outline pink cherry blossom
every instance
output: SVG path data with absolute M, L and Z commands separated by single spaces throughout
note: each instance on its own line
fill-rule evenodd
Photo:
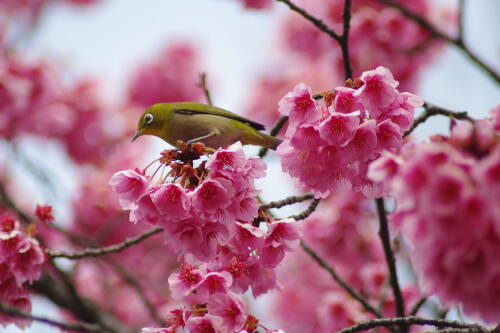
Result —
M 45 261 L 45 255 L 37 240 L 26 234 L 22 231 L 19 222 L 13 217 L 9 215 L 4 215 L 0 217 L 0 301 L 20 309 L 29 313 L 31 310 L 31 301 L 28 293 L 25 289 L 26 283 L 31 283 L 40 277 L 43 265 Z M 24 328 L 30 326 L 32 320 L 0 314 L 0 325 L 4 326 L 13 323 L 19 327 Z
M 303 84 L 298 84 L 291 93 L 290 92 L 281 99 L 279 103 L 279 109 L 282 115 L 289 115 L 289 126 L 286 135 L 291 136 L 298 125 L 305 122 L 311 122 L 320 118 L 316 110 L 316 103 L 311 95 L 310 89 Z
M 173 274 L 169 277 L 168 281 L 173 298 L 181 298 L 188 295 L 195 290 L 199 283 L 202 279 L 202 273 L 200 270 L 193 267 L 189 265 L 182 265 L 180 273 Z
M 225 331 L 229 332 L 241 330 L 245 322 L 246 316 L 244 315 L 245 307 L 244 303 L 236 295 L 229 293 L 230 294 L 222 293 L 213 294 L 207 304 L 208 311 L 212 314 L 218 316 L 222 318 L 222 322 L 221 326 L 223 327 Z
M 113 191 L 119 195 L 119 200 L 120 204 L 123 209 L 130 209 L 133 207 L 132 203 L 145 193 L 149 185 L 148 179 L 142 174 L 136 170 L 124 170 L 126 171 L 121 171 L 113 175 L 113 176 L 109 181 L 109 185 L 112 187 Z
M 221 325 L 222 319 L 208 314 L 202 317 L 194 317 L 190 318 L 186 323 L 186 327 L 190 333 L 223 333 L 224 331 L 219 328 Z

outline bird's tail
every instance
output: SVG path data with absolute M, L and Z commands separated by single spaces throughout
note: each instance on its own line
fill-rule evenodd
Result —
M 261 139 L 260 139 L 258 144 L 263 147 L 274 150 L 276 150 L 278 146 L 282 143 L 282 140 L 281 140 L 277 138 L 266 134 L 260 133 L 261 135 Z

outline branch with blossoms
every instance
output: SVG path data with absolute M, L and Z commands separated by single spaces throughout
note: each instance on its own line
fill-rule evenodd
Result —
M 429 31 L 433 37 L 440 39 L 448 43 L 453 45 L 459 49 L 474 63 L 498 84 L 500 84 L 500 76 L 493 68 L 488 65 L 477 56 L 464 41 L 463 37 L 464 29 L 463 19 L 464 1 L 460 0 L 459 11 L 459 30 L 457 36 L 454 38 L 449 36 L 440 30 L 424 17 L 410 10 L 404 5 L 393 0 L 377 0 L 380 2 L 391 7 L 395 8 L 422 27 Z

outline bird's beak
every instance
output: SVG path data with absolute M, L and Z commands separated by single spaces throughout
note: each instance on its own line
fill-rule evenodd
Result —
M 139 137 L 143 134 L 143 130 L 141 129 L 137 130 L 137 131 L 132 139 L 131 143 L 132 142 L 133 142 Z

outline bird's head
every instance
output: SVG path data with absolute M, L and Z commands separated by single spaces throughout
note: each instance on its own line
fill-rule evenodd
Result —
M 169 103 L 160 103 L 152 106 L 145 110 L 138 122 L 137 130 L 132 140 L 132 142 L 142 135 L 153 135 L 161 137 L 163 128 L 165 125 L 166 120 L 172 109 L 172 105 Z

